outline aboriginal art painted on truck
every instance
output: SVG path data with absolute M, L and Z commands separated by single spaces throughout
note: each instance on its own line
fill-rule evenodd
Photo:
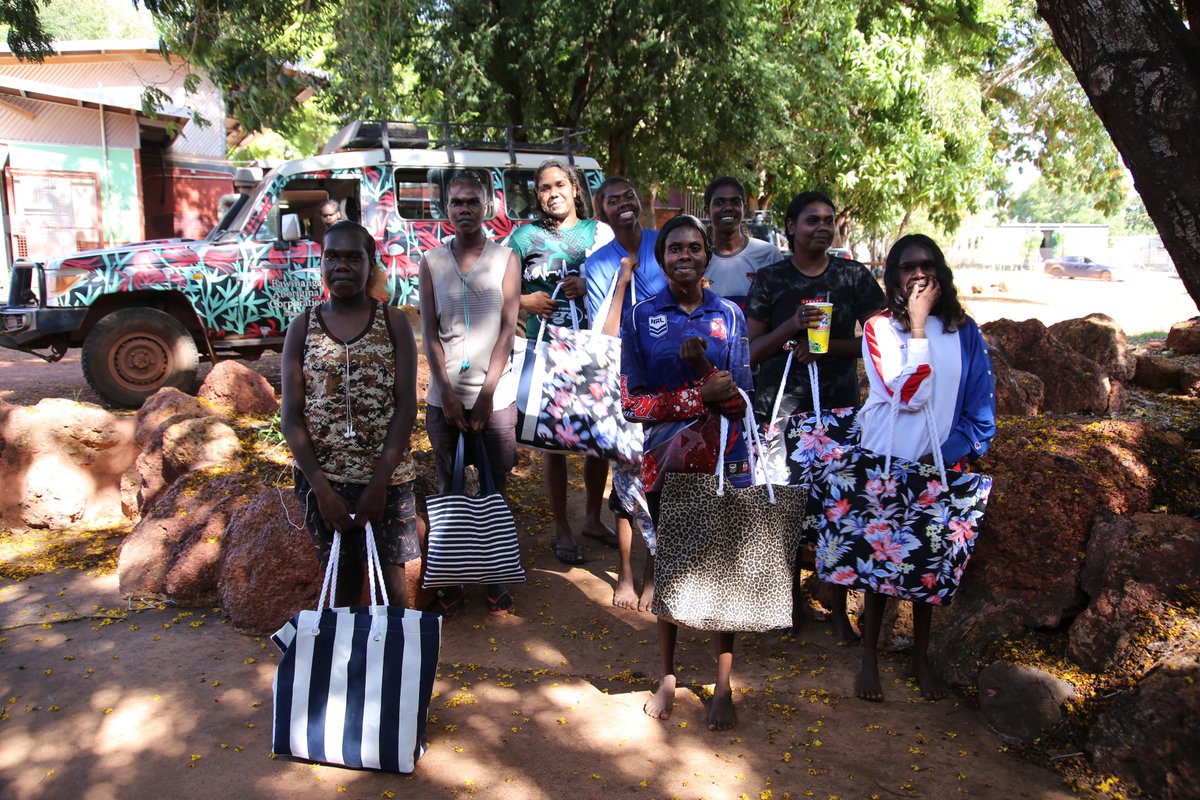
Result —
M 289 194 L 297 187 L 319 191 L 322 185 L 357 183 L 358 192 L 350 201 L 357 205 L 360 221 L 376 237 L 379 260 L 387 272 L 393 305 L 417 304 L 418 265 L 421 255 L 454 233 L 445 219 L 410 219 L 403 216 L 413 199 L 408 197 L 397 203 L 396 168 L 369 166 L 276 175 L 257 198 L 237 230 L 209 240 L 159 240 L 82 253 L 47 261 L 48 307 L 87 307 L 106 295 L 142 291 L 175 291 L 188 299 L 212 341 L 245 342 L 281 337 L 290 319 L 326 296 L 320 280 L 321 243 L 304 237 L 289 243 L 279 242 L 279 216 L 288 212 Z M 528 219 L 509 219 L 505 167 L 490 168 L 495 215 L 484 225 L 486 234 L 503 242 L 515 227 Z M 582 170 L 590 191 L 596 189 L 603 177 L 597 170 Z M 431 216 L 440 214 L 435 203 L 427 203 Z

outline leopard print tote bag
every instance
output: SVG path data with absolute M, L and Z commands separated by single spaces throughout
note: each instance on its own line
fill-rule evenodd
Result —
M 724 457 L 731 423 L 722 417 L 720 447 L 715 474 L 669 472 L 664 479 L 657 532 L 653 613 L 691 628 L 721 631 L 763 631 L 789 627 L 792 623 L 792 578 L 801 537 L 807 494 L 803 487 L 773 485 L 767 480 L 754 454 L 762 448 L 747 398 L 746 435 L 753 438 L 749 449 L 754 485 L 742 487 L 725 486 Z

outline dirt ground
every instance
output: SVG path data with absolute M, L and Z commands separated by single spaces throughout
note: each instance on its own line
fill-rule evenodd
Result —
M 583 568 L 566 568 L 551 557 L 543 525 L 523 515 L 529 583 L 516 589 L 518 616 L 497 620 L 486 615 L 481 597 L 474 594 L 462 617 L 446 623 L 429 729 L 430 748 L 411 777 L 294 763 L 270 758 L 271 684 L 278 655 L 270 640 L 237 634 L 216 609 L 129 609 L 118 597 L 115 575 L 66 569 L 18 581 L 0 579 L 0 666 L 6 679 L 0 703 L 0 798 L 174 798 L 512 798 L 835 798 L 954 797 L 1067 799 L 1074 796 L 1057 773 L 1016 759 L 984 725 L 978 713 L 960 698 L 927 703 L 904 678 L 900 660 L 884 662 L 886 703 L 869 704 L 849 696 L 860 650 L 838 646 L 824 623 L 809 622 L 798 639 L 776 633 L 738 637 L 734 679 L 739 726 L 724 734 L 706 731 L 703 699 L 714 670 L 706 635 L 686 632 L 680 638 L 681 685 L 670 721 L 653 721 L 641 712 L 657 662 L 652 616 L 611 606 L 616 551 L 589 545 L 594 560 Z
M 566 568 L 549 554 L 548 516 L 537 472 L 513 486 L 529 582 L 516 590 L 517 614 L 503 620 L 488 617 L 476 593 L 462 616 L 446 625 L 429 729 L 430 750 L 409 777 L 294 763 L 270 758 L 271 684 L 278 655 L 270 640 L 237 634 L 218 609 L 130 608 L 119 596 L 112 564 L 114 539 L 100 541 L 87 569 L 60 568 L 54 563 L 24 581 L 0 577 L 0 798 L 268 798 L 559 798 L 822 798 L 956 797 L 1057 800 L 1094 794 L 1085 787 L 1070 788 L 1056 771 L 1026 762 L 989 731 L 968 698 L 922 701 L 898 656 L 884 663 L 886 702 L 870 705 L 849 695 L 861 650 L 838 646 L 825 624 L 810 619 L 797 637 L 778 634 L 745 635 L 738 638 L 734 677 L 739 726 L 729 733 L 708 732 L 703 720 L 714 668 L 705 634 L 684 632 L 680 639 L 680 686 L 670 721 L 651 720 L 640 711 L 657 670 L 655 626 L 651 615 L 612 607 L 616 552 L 587 540 L 588 565 Z M 1127 282 L 1058 281 L 1035 273 L 963 273 L 957 276 L 970 309 L 978 320 L 1037 317 L 1048 323 L 1100 310 L 1118 319 L 1130 334 L 1161 331 L 1197 312 L 1177 278 L 1147 272 Z M 10 351 L 0 351 L 0 400 L 29 404 L 49 395 L 98 402 L 80 375 L 77 351 L 56 365 Z M 42 550 L 11 540 L 0 551 L 0 575 L 40 559 Z M 572 518 L 580 523 L 582 487 L 575 464 Z M 278 356 L 266 356 L 256 366 L 277 382 Z M 1070 765 L 1079 756 L 1063 753 L 1059 765 Z

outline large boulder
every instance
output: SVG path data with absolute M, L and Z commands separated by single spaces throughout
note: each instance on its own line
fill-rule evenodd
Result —
M 1167 654 L 1132 691 L 1118 696 L 1099 717 L 1088 735 L 1087 749 L 1100 772 L 1117 774 L 1136 783 L 1146 797 L 1179 800 L 1195 798 L 1200 784 L 1200 678 L 1200 646 L 1193 645 L 1188 651 Z
M 1038 375 L 1044 385 L 1043 412 L 1099 414 L 1119 410 L 1120 395 L 1113 394 L 1110 376 L 1094 361 L 1079 354 L 1057 341 L 1040 321 L 1031 319 L 1023 321 L 999 320 L 984 324 L 981 328 L 992 352 L 999 351 L 1013 368 Z
M 1102 313 L 1094 313 L 1084 317 L 1055 323 L 1048 328 L 1049 333 L 1061 343 L 1077 353 L 1094 361 L 1102 367 L 1113 381 L 1128 382 L 1134 375 L 1136 360 L 1124 331 L 1114 319 Z
M 171 425 L 163 431 L 161 441 L 163 463 L 168 468 L 164 472 L 177 476 L 193 470 L 226 464 L 237 456 L 241 448 L 241 443 L 235 431 L 225 423 L 212 417 L 187 418 Z
M 121 479 L 121 493 L 126 515 L 137 522 L 145 509 L 159 497 L 174 481 L 188 470 L 184 454 L 177 454 L 174 464 L 164 452 L 164 437 L 169 429 L 191 420 L 224 420 L 218 408 L 169 386 L 160 390 L 145 401 L 136 416 L 136 442 L 139 448 L 136 460 Z M 171 438 L 185 440 L 184 432 L 188 428 L 178 428 Z M 217 430 L 222 436 L 225 431 Z
M 932 658 L 938 671 L 954 685 L 973 686 L 989 647 L 1003 636 L 1033 629 L 1058 628 L 1085 608 L 1089 598 L 1080 586 L 1083 557 L 1095 516 L 1103 509 L 1121 515 L 1147 511 L 1156 501 L 1160 476 L 1152 471 L 1188 457 L 1183 441 L 1140 424 L 1107 420 L 1089 423 L 1043 418 L 1003 418 L 991 450 L 978 469 L 993 476 L 993 490 L 974 554 L 952 605 L 940 613 L 933 634 Z
M 315 608 L 322 578 L 315 548 L 304 524 L 304 513 L 291 490 L 269 488 L 261 491 L 231 517 L 225 532 L 217 587 L 222 608 L 230 617 L 236 629 L 246 633 L 265 635 L 273 633 L 297 612 L 306 608 Z
M 982 671 L 978 681 L 980 709 L 988 725 L 1004 739 L 1030 743 L 1042 736 L 1044 731 L 1060 723 L 1064 717 L 1064 705 L 1078 694 L 1074 686 L 1037 667 L 996 661 Z
M 223 535 L 232 514 L 246 503 L 249 496 L 260 488 L 245 473 L 223 474 L 195 471 L 180 478 L 146 508 L 141 520 L 124 540 L 118 556 L 118 579 L 121 596 L 128 598 L 156 598 L 180 605 L 208 605 L 217 602 L 217 583 Z
M 995 386 L 996 414 L 1011 416 L 1034 416 L 1038 414 L 1044 401 L 1045 389 L 1043 381 L 1034 374 L 1013 368 L 1001 351 L 992 348 L 990 352 L 992 363 Z
M 1200 353 L 1200 316 L 1173 324 L 1166 339 L 1166 347 L 1181 355 Z
M 279 410 L 279 405 L 273 388 L 268 380 L 255 370 L 238 361 L 226 360 L 217 363 L 204 380 L 198 393 L 199 397 L 226 408 L 239 415 L 267 416 Z
M 1200 374 L 1189 368 L 1179 360 L 1159 355 L 1143 355 L 1138 358 L 1133 383 L 1141 387 L 1154 391 L 1193 395 L 1200 394 Z
M 1080 586 L 1093 600 L 1071 625 L 1068 656 L 1087 669 L 1095 671 L 1110 669 L 1133 657 L 1150 630 L 1158 626 L 1152 611 L 1172 597 L 1180 586 L 1200 587 L 1200 523 L 1195 518 L 1176 515 L 1143 513 L 1129 516 L 1100 515 L 1092 529 Z
M 121 477 L 137 457 L 133 421 L 114 415 L 96 405 L 49 397 L 31 407 L 0 403 L 0 486 L 0 524 L 56 529 L 78 526 L 101 527 L 118 525 L 127 521 L 121 503 Z

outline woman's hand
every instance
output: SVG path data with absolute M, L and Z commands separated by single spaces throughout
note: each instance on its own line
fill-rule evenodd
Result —
M 797 308 L 791 320 L 791 325 L 795 333 L 800 333 L 812 328 L 817 328 L 823 315 L 821 309 L 816 306 L 802 303 Z
M 360 496 L 355 508 L 355 523 L 359 528 L 369 523 L 376 528 L 381 526 L 385 512 L 388 486 L 384 482 L 372 479 Z
M 314 486 L 314 494 L 316 498 L 319 512 L 327 528 L 345 533 L 356 528 L 356 521 L 351 515 L 351 509 L 343 497 L 326 484 L 325 491 L 317 490 Z
M 560 281 L 561 290 L 561 294 L 568 299 L 574 300 L 586 296 L 586 282 L 581 276 L 575 275 L 571 275 L 564 278 Z
M 442 402 L 442 411 L 446 422 L 449 426 L 465 432 L 469 429 L 465 418 L 465 412 L 464 407 L 459 397 L 452 390 L 448 390 L 443 393 Z
M 707 348 L 707 341 L 701 337 L 690 337 L 682 342 L 680 348 L 680 358 L 692 367 L 698 377 L 703 377 L 709 374 L 714 368 L 706 354 Z
M 940 288 L 935 277 L 931 277 L 927 280 L 916 283 L 910 293 L 907 304 L 911 323 L 913 328 L 923 328 L 925 322 L 940 298 Z
M 550 295 L 543 291 L 539 291 L 530 294 L 522 295 L 520 301 L 520 307 L 528 313 L 541 318 L 546 319 L 550 317 L 556 309 L 556 305 L 555 301 L 551 299 Z
M 636 255 L 627 255 L 620 260 L 620 278 L 626 281 L 630 280 L 637 269 L 639 265 L 638 259 Z
M 478 397 L 464 429 L 479 435 L 485 431 L 493 411 L 493 395 L 488 392 L 481 392 Z
M 738 387 L 729 371 L 719 371 L 710 375 L 700 386 L 701 399 L 706 403 L 722 403 L 738 395 Z

